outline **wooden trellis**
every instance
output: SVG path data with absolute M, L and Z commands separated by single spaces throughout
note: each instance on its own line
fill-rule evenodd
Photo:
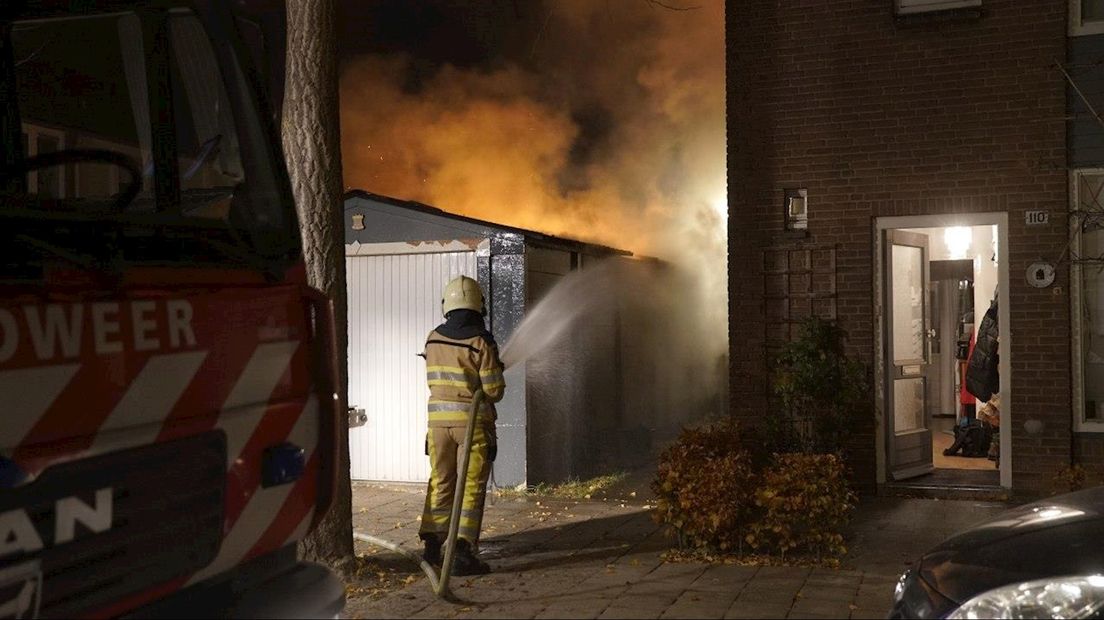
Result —
M 775 348 L 796 337 L 802 322 L 812 316 L 834 321 L 837 317 L 836 254 L 835 247 L 823 245 L 799 245 L 795 246 L 778 246 L 764 251 L 764 290 L 766 341 L 768 348 Z

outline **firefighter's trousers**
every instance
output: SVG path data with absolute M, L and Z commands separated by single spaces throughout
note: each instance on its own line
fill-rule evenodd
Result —
M 455 490 L 459 456 L 464 448 L 462 444 L 466 439 L 467 426 L 437 426 L 428 428 L 427 447 L 431 469 L 420 531 L 422 535 L 436 534 L 442 541 L 447 536 Z M 481 528 L 487 484 L 492 464 L 491 450 L 495 443 L 495 434 L 493 426 L 477 423 L 474 432 L 458 532 L 458 538 L 468 541 L 473 547 L 477 547 Z

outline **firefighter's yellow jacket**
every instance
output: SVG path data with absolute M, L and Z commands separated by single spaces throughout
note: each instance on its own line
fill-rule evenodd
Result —
M 480 421 L 486 424 L 493 424 L 496 419 L 494 404 L 502 399 L 505 387 L 502 363 L 499 358 L 497 347 L 492 337 L 486 332 L 472 334 L 471 330 L 451 331 L 444 325 L 431 332 L 427 338 L 425 349 L 427 380 L 430 391 L 428 410 L 428 423 L 430 427 L 463 426 L 467 424 L 467 417 L 474 393 L 481 388 L 485 394 L 485 400 L 480 412 Z

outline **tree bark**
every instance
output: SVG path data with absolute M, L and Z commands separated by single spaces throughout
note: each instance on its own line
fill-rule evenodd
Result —
M 287 65 L 282 120 L 282 141 L 301 227 L 303 248 L 309 282 L 335 301 L 339 369 L 336 388 L 343 412 L 347 403 L 347 315 L 345 283 L 344 241 L 337 63 L 336 0 L 288 0 L 287 5 Z M 339 441 L 336 454 L 326 456 L 334 459 L 339 475 L 332 506 L 318 526 L 300 545 L 300 556 L 326 564 L 343 573 L 347 572 L 353 561 L 351 490 L 349 474 L 348 426 L 339 419 Z M 320 403 L 325 409 L 330 403 Z

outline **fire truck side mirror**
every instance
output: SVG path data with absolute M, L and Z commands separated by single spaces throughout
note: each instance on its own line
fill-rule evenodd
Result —
M 360 427 L 365 425 L 367 421 L 367 416 L 365 410 L 352 407 L 348 407 L 348 424 L 350 428 Z

